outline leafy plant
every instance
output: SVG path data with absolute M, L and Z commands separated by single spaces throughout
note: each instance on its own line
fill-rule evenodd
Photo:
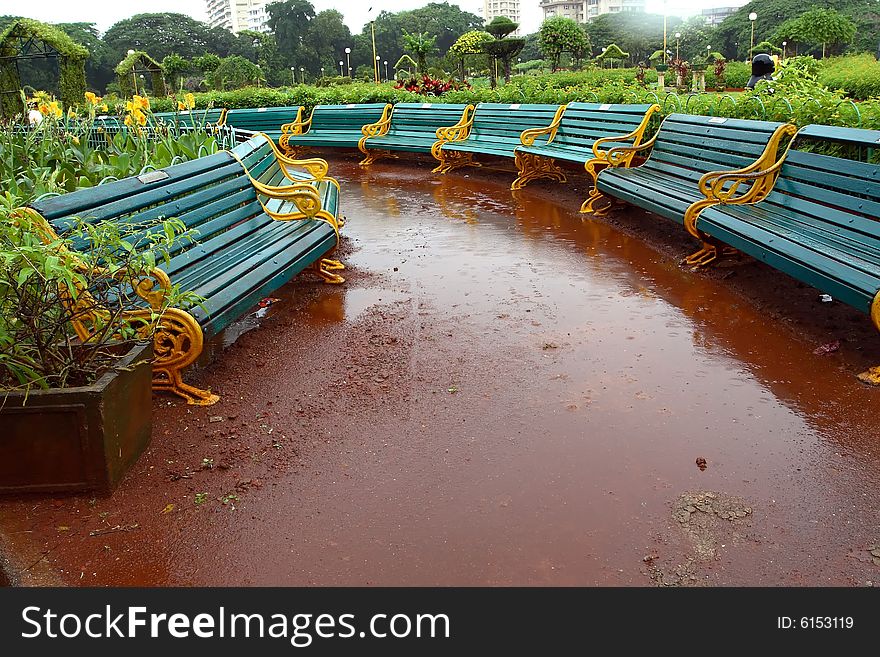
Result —
M 163 313 L 170 307 L 189 307 L 201 301 L 169 283 L 167 277 L 155 270 L 157 263 L 167 261 L 173 249 L 193 236 L 179 220 L 171 219 L 125 224 L 76 220 L 61 238 L 39 214 L 20 207 L 22 200 L 6 192 L 0 200 L 0 391 L 60 388 L 90 384 L 110 369 L 138 342 L 150 340 Z

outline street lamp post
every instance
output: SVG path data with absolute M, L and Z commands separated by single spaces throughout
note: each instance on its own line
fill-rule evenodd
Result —
M 340 76 L 343 77 L 344 75 L 344 62 L 340 60 L 339 62 L 340 70 Z
M 325 76 L 325 68 L 323 67 L 320 68 L 321 73 L 321 77 L 324 78 Z
M 376 55 L 375 60 L 375 72 L 376 82 L 378 85 L 381 81 L 380 64 L 381 59 L 380 56 Z
M 784 61 L 786 57 L 786 49 L 787 41 L 783 41 L 782 44 L 783 48 L 783 52 L 782 59 Z
M 663 16 L 663 63 L 666 64 L 667 40 L 667 9 L 665 0 L 664 0 L 663 7 L 664 11 Z
M 372 51 L 374 59 L 373 63 L 374 69 L 374 78 L 377 84 L 379 81 L 379 71 L 378 64 L 379 66 L 380 57 L 377 55 L 376 48 L 374 20 L 371 20 L 370 22 L 372 45 Z
M 349 78 L 351 75 L 351 71 L 350 58 L 351 48 L 347 47 L 346 49 L 345 47 L 346 61 L 346 66 L 349 72 Z
M 290 68 L 291 73 L 292 85 L 294 85 L 296 84 L 295 79 L 295 68 L 296 67 L 292 66 Z
M 679 42 L 681 35 L 680 31 L 675 33 L 676 43 L 676 60 L 680 59 L 679 58 Z
M 136 74 L 134 69 L 134 65 L 132 65 L 132 74 L 134 86 L 134 94 L 137 94 L 137 79 Z M 127 51 L 127 55 L 130 56 L 134 54 L 136 50 L 130 49 Z
M 388 72 L 388 61 L 384 59 L 385 77 L 386 83 L 389 79 Z
M 754 47 L 754 38 L 755 22 L 757 18 L 757 14 L 755 12 L 751 12 L 748 17 L 750 21 L 751 25 L 751 32 L 750 47 L 748 55 L 749 55 L 748 59 L 750 60 L 752 56 L 752 52 Z
M 304 84 L 304 67 L 300 67 L 301 79 L 301 83 Z

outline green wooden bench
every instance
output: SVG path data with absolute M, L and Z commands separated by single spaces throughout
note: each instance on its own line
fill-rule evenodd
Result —
M 717 178 L 707 190 L 707 199 L 722 198 L 724 202 L 706 208 L 687 225 L 689 231 L 717 252 L 723 244 L 732 247 L 869 315 L 880 331 L 880 164 L 833 156 L 797 149 L 806 143 L 859 148 L 866 154 L 880 147 L 880 131 L 812 125 L 800 130 L 785 158 L 769 168 L 747 174 L 731 174 Z M 742 196 L 729 198 L 729 186 L 748 182 L 779 173 L 771 191 L 742 200 Z M 880 386 L 880 367 L 875 367 L 858 377 L 865 382 Z
M 545 104 L 516 104 L 478 103 L 469 122 L 437 131 L 437 138 L 443 142 L 433 153 L 440 163 L 433 172 L 446 173 L 465 166 L 482 166 L 473 159 L 475 155 L 514 159 L 516 148 L 522 145 L 521 136 L 525 131 L 550 125 L 558 120 L 564 110 L 564 106 Z
M 325 147 L 357 149 L 363 136 L 362 130 L 363 126 L 386 120 L 390 115 L 392 108 L 391 104 L 373 103 L 373 104 L 317 105 L 307 120 L 302 120 L 302 111 L 298 116 L 296 121 L 282 126 L 282 134 L 279 140 L 279 145 L 286 154 L 293 155 L 305 148 Z
M 467 123 L 474 109 L 473 105 L 459 104 L 427 103 L 400 103 L 394 106 L 390 116 L 379 122 L 363 126 L 362 131 L 363 136 L 358 146 L 365 156 L 360 165 L 367 166 L 389 152 L 404 152 L 430 154 L 443 143 L 436 137 L 438 129 L 451 126 L 456 127 Z
M 598 174 L 596 185 L 584 209 L 597 215 L 605 214 L 611 204 L 598 210 L 594 206 L 605 195 L 642 208 L 671 220 L 684 223 L 686 215 L 692 215 L 719 201 L 708 201 L 702 192 L 715 179 L 724 174 L 734 172 L 748 173 L 768 168 L 776 161 L 781 140 L 793 135 L 796 129 L 793 125 L 773 122 L 678 114 L 671 114 L 664 120 L 655 136 L 641 145 L 612 148 L 606 155 L 609 165 Z M 650 156 L 640 165 L 624 168 L 632 156 L 651 148 Z M 757 190 L 772 184 L 772 179 L 762 178 L 750 184 Z M 700 254 L 695 254 L 689 260 L 690 264 L 699 264 Z
M 326 276 L 328 267 L 339 268 L 341 264 L 325 259 L 338 246 L 339 232 L 335 219 L 320 203 L 325 190 L 316 189 L 308 171 L 297 175 L 307 181 L 280 186 L 259 183 L 241 164 L 250 163 L 253 172 L 267 180 L 280 181 L 264 153 L 272 153 L 262 136 L 239 146 L 234 153 L 225 151 L 143 175 L 35 202 L 30 210 L 44 217 L 61 236 L 76 216 L 86 221 L 140 222 L 175 216 L 197 232 L 192 243 L 180 243 L 167 266 L 162 265 L 138 292 L 147 302 L 173 283 L 204 298 L 204 305 L 188 309 L 170 308 L 161 317 L 155 339 L 154 389 L 173 392 L 193 404 L 207 405 L 217 402 L 218 396 L 183 383 L 182 370 L 196 361 L 203 347 L 205 337 L 215 336 L 266 296 L 308 268 L 330 282 L 342 282 L 337 275 Z
M 520 174 L 511 186 L 512 190 L 521 189 L 534 180 L 545 178 L 566 183 L 566 174 L 554 162 L 560 160 L 583 164 L 594 185 L 598 172 L 606 163 L 604 146 L 625 143 L 636 146 L 641 143 L 654 113 L 660 110 L 660 105 L 634 104 L 607 104 L 572 102 L 567 105 L 561 117 L 548 127 L 528 130 L 521 135 L 522 146 L 516 148 L 516 163 Z
M 224 108 L 211 108 L 203 110 L 195 109 L 191 111 L 165 112 L 157 112 L 152 114 L 153 119 L 157 120 L 162 123 L 174 126 L 195 127 L 210 127 L 223 125 L 225 121 L 227 110 Z
M 237 131 L 243 131 L 243 141 L 250 137 L 249 133 L 262 133 L 267 135 L 277 143 L 282 134 L 282 127 L 287 124 L 301 120 L 302 108 L 289 106 L 287 107 L 266 107 L 228 110 L 225 116 L 225 123 L 231 126 Z

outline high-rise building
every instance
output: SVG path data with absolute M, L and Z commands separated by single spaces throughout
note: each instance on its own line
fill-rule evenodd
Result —
M 580 23 L 589 22 L 598 15 L 626 12 L 644 12 L 646 0 L 541 0 L 540 5 L 543 10 L 545 19 L 555 16 L 560 16 L 572 19 Z
M 487 23 L 492 21 L 495 17 L 508 17 L 512 22 L 520 23 L 521 18 L 520 7 L 520 0 L 483 0 L 483 17 Z M 520 31 L 519 29 L 513 34 L 519 35 Z
M 221 27 L 236 33 L 246 29 L 260 32 L 268 32 L 267 24 L 268 16 L 265 10 L 265 6 L 270 0 L 206 0 L 207 6 L 208 24 L 213 27 Z
M 741 1 L 738 6 L 727 6 L 703 9 L 701 13 L 708 26 L 717 26 L 725 19 L 740 9 L 747 2 Z

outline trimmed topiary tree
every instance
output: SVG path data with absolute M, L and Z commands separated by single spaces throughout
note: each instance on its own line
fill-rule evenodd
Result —
M 460 70 L 460 80 L 465 81 L 467 76 L 466 59 L 470 57 L 483 54 L 483 45 L 488 42 L 494 40 L 491 34 L 481 30 L 473 30 L 464 34 L 456 40 L 447 53 L 449 57 L 455 58 L 458 62 Z
M 508 18 L 500 16 L 493 19 L 493 21 L 486 25 L 485 30 L 494 37 L 494 41 L 488 41 L 483 44 L 483 52 L 492 57 L 502 62 L 505 78 L 505 82 L 510 83 L 511 60 L 525 47 L 525 38 L 511 38 L 507 36 L 516 31 L 519 25 Z M 497 86 L 497 78 L 494 67 L 492 67 L 492 87 Z
M 16 19 L 0 36 L 0 116 L 11 117 L 25 112 L 21 102 L 21 81 L 17 62 L 25 56 L 41 55 L 45 57 L 58 59 L 60 79 L 59 83 L 61 100 L 66 107 L 74 107 L 82 103 L 86 89 L 85 63 L 90 53 L 86 48 L 76 43 L 66 34 L 53 26 L 30 19 Z
M 613 61 L 616 59 L 622 60 L 628 57 L 629 53 L 622 51 L 620 47 L 613 43 L 603 49 L 600 55 L 595 58 L 602 63 L 607 60 L 611 62 L 611 66 L 613 69 Z

